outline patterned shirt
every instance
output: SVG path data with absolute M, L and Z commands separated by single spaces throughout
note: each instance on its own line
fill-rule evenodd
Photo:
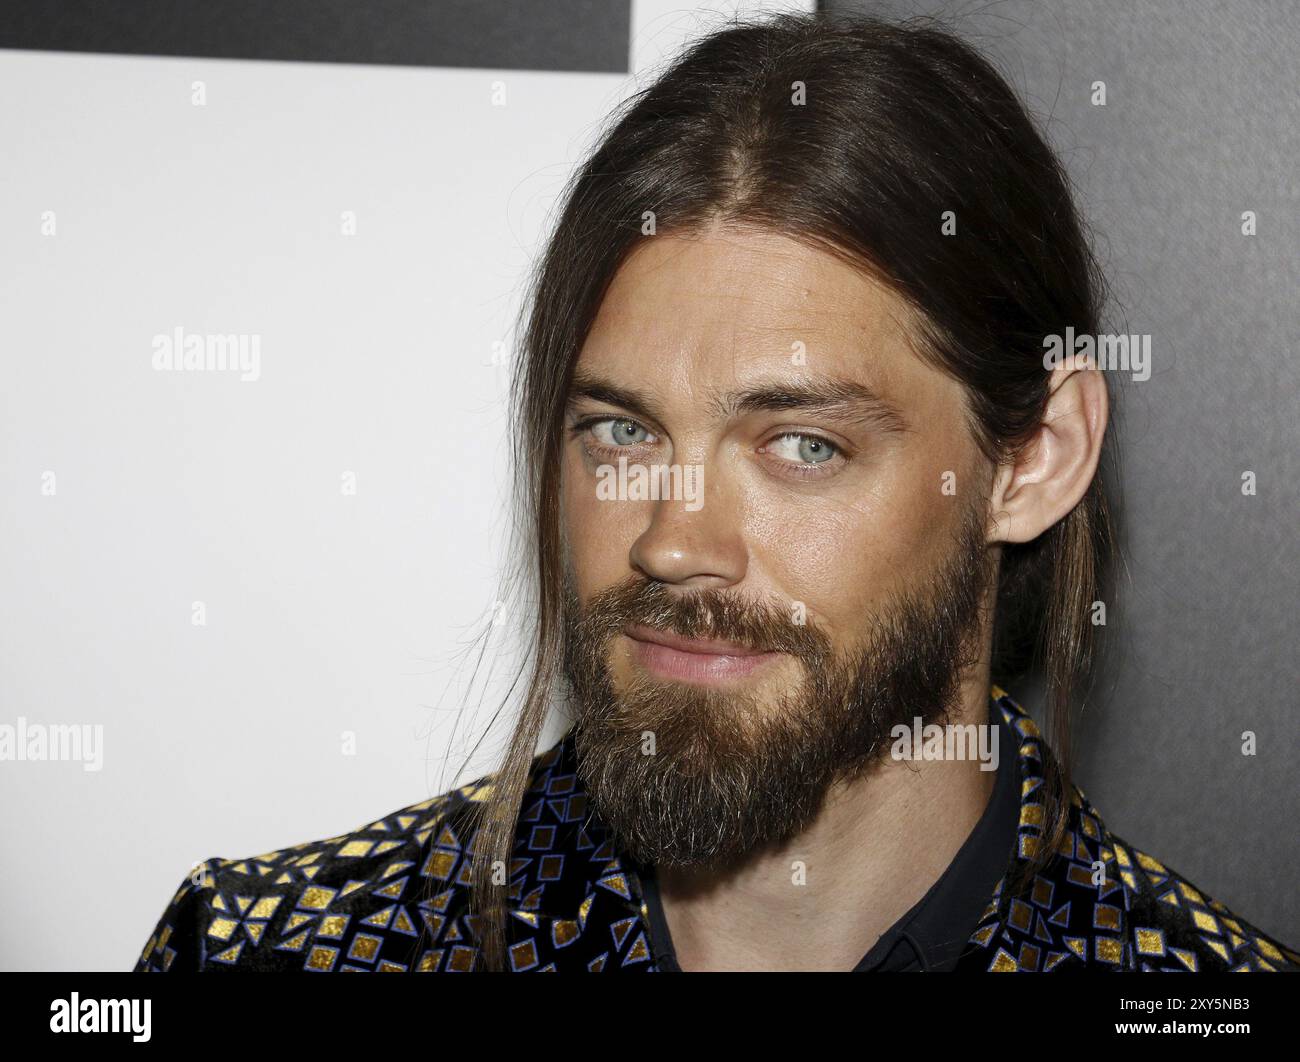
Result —
M 1068 829 L 1050 860 L 1019 893 L 1010 886 L 1037 851 L 1044 835 L 1043 763 L 1051 754 L 1033 721 L 1010 696 L 993 686 L 992 705 L 1014 743 L 1012 796 L 1018 796 L 1018 821 L 1001 833 L 1002 767 L 984 816 L 937 885 L 878 942 L 856 969 L 934 969 L 989 972 L 1095 970 L 1190 971 L 1300 971 L 1300 955 L 1267 936 L 1158 860 L 1111 833 L 1077 785 L 1071 789 Z M 469 972 L 481 967 L 468 900 L 473 808 L 489 793 L 491 775 L 396 812 L 350 833 L 244 859 L 210 858 L 182 882 L 143 949 L 135 971 Z M 670 944 L 648 873 L 619 851 L 610 831 L 594 816 L 578 778 L 572 729 L 554 747 L 536 757 L 517 828 L 509 889 L 508 962 L 512 971 L 658 972 L 677 969 Z M 981 908 L 963 915 L 959 896 L 976 888 L 983 855 L 1008 840 L 1003 872 Z M 958 948 L 947 948 L 956 918 L 969 920 Z

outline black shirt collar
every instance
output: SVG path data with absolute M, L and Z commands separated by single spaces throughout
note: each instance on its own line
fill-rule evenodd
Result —
M 876 941 L 852 972 L 952 971 L 1015 854 L 1020 814 L 1019 742 L 995 701 L 990 700 L 990 723 L 996 726 L 999 749 L 997 776 L 987 805 L 981 817 L 945 871 L 924 896 Z M 650 943 L 659 970 L 680 972 L 661 902 L 654 867 L 636 867 L 648 915 Z

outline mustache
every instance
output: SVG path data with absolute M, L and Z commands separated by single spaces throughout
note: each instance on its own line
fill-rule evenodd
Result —
M 571 587 L 568 591 L 572 616 L 577 616 L 582 638 L 602 643 L 633 624 L 686 638 L 706 638 L 732 642 L 753 651 L 788 653 L 814 664 L 830 657 L 832 649 L 828 636 L 806 615 L 799 602 L 778 600 L 758 601 L 715 588 L 673 592 L 663 583 L 633 575 L 594 594 L 585 608 L 579 608 Z

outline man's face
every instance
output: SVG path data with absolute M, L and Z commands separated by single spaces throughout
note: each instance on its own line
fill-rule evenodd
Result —
M 905 342 L 903 302 L 837 258 L 776 234 L 726 229 L 695 240 L 656 236 L 639 247 L 615 277 L 579 357 L 566 422 L 561 499 L 568 580 L 565 654 L 581 772 L 597 811 L 636 859 L 679 866 L 723 862 L 790 836 L 810 824 L 832 783 L 855 777 L 878 759 L 894 723 L 936 718 L 956 702 L 961 674 L 984 639 L 978 610 L 989 584 L 984 529 L 989 472 L 971 436 L 961 386 L 920 360 Z M 667 499 L 636 495 L 636 475 L 669 465 Z

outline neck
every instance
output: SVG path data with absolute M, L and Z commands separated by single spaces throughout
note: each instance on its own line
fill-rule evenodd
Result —
M 903 761 L 887 758 L 853 782 L 832 787 L 815 822 L 798 836 L 725 869 L 661 867 L 658 875 L 661 901 L 679 963 L 684 971 L 741 970 L 847 971 L 853 969 L 880 936 L 921 899 L 953 860 L 988 805 L 996 772 L 981 770 L 977 759 Z M 962 683 L 959 708 L 949 718 L 955 724 L 984 724 L 989 719 L 989 674 L 987 661 Z

